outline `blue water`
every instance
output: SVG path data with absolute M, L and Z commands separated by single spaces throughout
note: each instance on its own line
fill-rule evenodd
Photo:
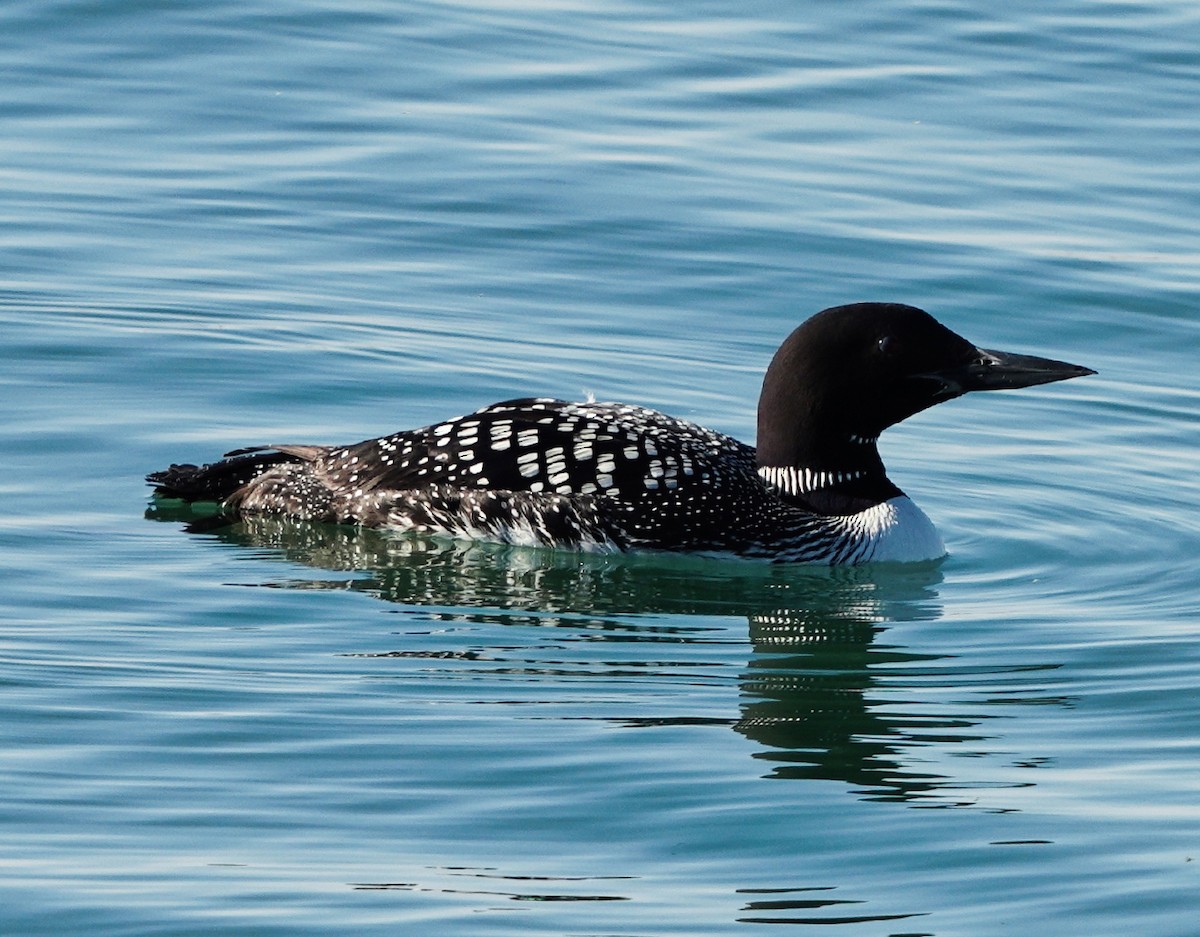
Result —
M 0 379 L 0 933 L 18 935 L 747 935 L 765 931 L 842 937 L 1200 934 L 1199 340 L 1200 8 L 1185 2 L 742 4 L 593 3 L 13 2 L 0 6 Z M 622 400 L 657 407 L 750 440 L 761 371 L 786 332 L 820 307 L 864 298 L 915 302 L 982 346 L 1049 355 L 1097 368 L 1088 380 L 953 401 L 888 432 L 881 443 L 892 476 L 939 525 L 951 555 L 938 565 L 827 571 L 665 557 L 602 557 L 391 539 L 373 533 L 263 522 L 192 533 L 180 513 L 148 508 L 144 472 L 253 443 L 354 441 L 529 393 Z

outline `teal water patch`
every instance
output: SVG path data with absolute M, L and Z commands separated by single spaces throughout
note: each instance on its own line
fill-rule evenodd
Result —
M 0 15 L 7 86 L 0 154 L 0 497 L 0 690 L 1 931 L 24 934 L 748 934 L 769 925 L 830 934 L 1183 934 L 1194 929 L 1197 842 L 1197 453 L 1194 12 L 1188 4 L 1013 6 L 994 11 L 915 3 L 806 10 L 507 4 L 292 6 L 261 3 L 6 5 Z M 752 442 L 758 384 L 777 343 L 822 306 L 866 298 L 915 302 L 979 345 L 1075 360 L 1101 372 L 1087 381 L 955 401 L 890 430 L 880 443 L 892 477 L 935 520 L 951 552 L 939 565 L 823 571 L 682 558 L 595 556 L 396 538 L 347 529 L 261 522 L 188 531 L 189 518 L 148 506 L 144 472 L 251 444 L 352 442 L 530 393 L 651 405 Z

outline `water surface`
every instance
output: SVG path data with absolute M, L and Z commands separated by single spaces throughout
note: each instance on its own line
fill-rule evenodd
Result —
M 1197 420 L 1197 11 L 1185 2 L 1013 4 L 992 11 L 957 2 L 810 6 L 625 3 L 7 3 L 0 12 L 0 367 L 0 576 L 0 925 L 5 934 L 464 934 L 649 935 L 784 932 L 854 935 L 1193 934 L 1200 863 Z M 864 298 L 915 302 L 979 344 L 1079 361 L 1101 372 L 1084 381 L 958 400 L 889 431 L 881 443 L 892 476 L 936 521 L 951 551 L 941 564 L 830 571 L 656 556 L 600 557 L 384 537 L 376 533 L 265 521 L 204 531 L 189 514 L 147 505 L 144 472 L 256 442 L 351 442 L 523 394 L 584 395 L 654 406 L 750 440 L 761 371 L 786 332 L 820 307 Z

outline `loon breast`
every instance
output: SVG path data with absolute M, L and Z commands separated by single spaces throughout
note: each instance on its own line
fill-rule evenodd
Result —
M 944 542 L 931 520 L 918 505 L 905 495 L 899 495 L 856 513 L 837 519 L 844 528 L 846 537 L 863 543 L 862 553 L 854 562 L 915 562 L 939 559 L 946 554 Z

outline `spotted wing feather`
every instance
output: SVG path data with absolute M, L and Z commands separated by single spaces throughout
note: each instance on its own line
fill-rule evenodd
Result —
M 787 506 L 755 473 L 755 449 L 727 436 L 653 410 L 622 404 L 568 402 L 544 398 L 524 398 L 495 404 L 460 418 L 343 447 L 277 446 L 265 452 L 245 449 L 228 461 L 262 459 L 259 471 L 225 501 L 229 508 L 245 514 L 282 514 L 303 519 L 418 530 L 528 544 L 736 552 L 767 557 L 778 551 L 779 534 L 798 535 L 815 551 L 828 550 L 827 533 L 817 519 Z
M 323 461 L 334 485 L 354 485 L 366 491 L 401 490 L 440 486 L 566 495 L 593 495 L 618 498 L 713 481 L 713 475 L 723 470 L 753 471 L 754 449 L 731 438 L 651 410 L 618 404 L 578 403 L 542 398 L 526 398 L 497 403 L 464 417 L 330 451 Z

